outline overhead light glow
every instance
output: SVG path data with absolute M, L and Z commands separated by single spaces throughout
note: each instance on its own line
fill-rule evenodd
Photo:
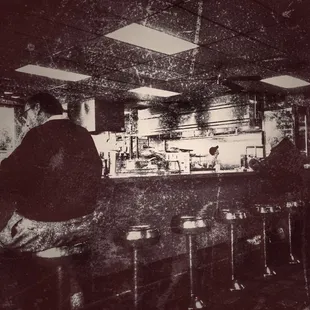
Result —
M 261 80 L 261 81 L 272 85 L 277 86 L 288 89 L 306 86 L 310 85 L 310 83 L 306 81 L 287 75 L 281 75 L 283 76 L 278 76 Z
M 40 66 L 36 65 L 26 65 L 26 66 L 16 69 L 17 72 L 21 72 L 35 75 L 42 76 L 54 79 L 69 81 L 73 81 L 74 82 L 90 78 L 90 76 L 71 72 L 66 71 L 62 70 L 45 67 Z
M 198 45 L 192 43 L 167 34 L 163 32 L 159 31 L 141 25 L 139 24 L 133 23 L 127 26 L 126 26 L 104 36 L 140 47 L 144 48 L 169 55 L 171 55 L 199 47 Z
M 142 87 L 138 88 L 129 90 L 129 92 L 134 92 L 139 94 L 146 95 L 162 97 L 169 97 L 181 94 L 179 93 L 173 92 L 159 89 L 147 87 Z

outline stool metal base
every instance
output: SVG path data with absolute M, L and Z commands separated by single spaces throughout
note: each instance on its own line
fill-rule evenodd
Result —
M 266 278 L 268 277 L 275 276 L 276 274 L 276 273 L 271 267 L 265 266 L 264 268 L 264 272 L 263 276 Z
M 300 264 L 300 260 L 293 256 L 295 255 L 291 254 L 290 253 L 289 264 L 295 265 L 296 264 Z
M 231 287 L 230 286 L 230 291 L 240 291 L 245 289 L 245 287 L 241 282 L 240 284 L 239 280 L 235 279 L 236 280 L 232 280 Z
M 192 295 L 191 298 L 190 303 L 188 309 L 189 310 L 204 309 L 206 310 L 206 306 L 205 303 L 196 296 Z

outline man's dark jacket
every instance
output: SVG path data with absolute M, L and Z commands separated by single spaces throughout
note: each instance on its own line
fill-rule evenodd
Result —
M 22 215 L 30 219 L 41 221 L 62 221 L 82 216 L 90 213 L 95 209 L 98 192 L 100 188 L 100 183 L 102 171 L 102 163 L 91 136 L 86 129 L 73 123 L 68 120 L 62 119 L 60 120 L 52 120 L 32 129 L 27 133 L 22 142 L 9 157 L 3 160 L 0 167 L 0 192 L 2 201 L 16 209 Z

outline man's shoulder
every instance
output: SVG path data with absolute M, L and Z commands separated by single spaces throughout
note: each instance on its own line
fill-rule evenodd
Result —
M 41 129 L 50 128 L 70 128 L 81 131 L 86 132 L 88 132 L 85 128 L 71 121 L 70 119 L 65 118 L 63 119 L 51 120 L 35 128 Z
M 36 134 L 40 136 L 43 139 L 48 136 L 50 138 L 47 140 L 68 140 L 72 139 L 76 140 L 77 139 L 83 143 L 87 143 L 88 141 L 92 141 L 91 135 L 86 128 L 76 124 L 68 119 L 64 119 L 62 120 L 55 120 L 49 121 L 37 127 L 36 128 Z

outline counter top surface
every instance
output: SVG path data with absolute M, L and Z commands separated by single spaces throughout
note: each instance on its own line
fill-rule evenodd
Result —
M 253 171 L 244 172 L 233 170 L 221 170 L 220 172 L 208 171 L 194 171 L 190 173 L 165 173 L 161 174 L 155 173 L 133 173 L 121 174 L 113 176 L 109 176 L 108 178 L 114 180 L 122 180 L 127 179 L 132 180 L 159 179 L 180 179 L 206 177 L 214 178 L 234 176 L 245 176 L 256 175 L 257 173 Z

